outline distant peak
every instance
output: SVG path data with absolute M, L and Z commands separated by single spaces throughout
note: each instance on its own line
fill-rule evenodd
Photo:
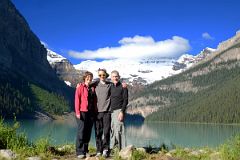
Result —
M 51 65 L 51 63 L 62 62 L 64 60 L 68 60 L 66 58 L 55 52 L 49 49 L 47 49 L 47 59 Z
M 207 47 L 203 50 L 208 50 L 212 52 L 216 51 L 217 50 L 209 47 Z

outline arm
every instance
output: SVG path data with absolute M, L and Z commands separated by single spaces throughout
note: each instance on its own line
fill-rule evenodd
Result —
M 123 95 L 122 93 L 123 99 L 123 103 L 121 111 L 118 115 L 118 118 L 119 122 L 123 122 L 124 120 L 124 115 L 127 107 L 128 101 L 128 89 L 127 88 L 123 88 Z
M 77 118 L 80 118 L 80 109 L 81 99 L 80 86 L 76 88 L 75 95 L 75 113 Z
M 128 104 L 128 89 L 127 88 L 123 88 L 123 103 L 121 111 L 124 113 L 125 113 L 126 108 Z
M 90 86 L 95 88 L 98 84 L 99 83 L 98 79 L 97 81 L 93 81 L 90 85 Z
M 121 122 L 124 120 L 124 116 L 128 102 L 128 92 L 127 88 L 123 88 L 123 96 L 122 94 L 123 98 L 123 104 L 121 110 L 121 111 L 118 116 L 118 120 Z

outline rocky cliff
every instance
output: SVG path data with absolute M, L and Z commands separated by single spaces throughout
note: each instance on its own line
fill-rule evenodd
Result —
M 10 74 L 10 73 L 14 74 L 18 74 L 30 81 L 38 83 L 49 89 L 55 90 L 60 85 L 66 88 L 65 84 L 61 81 L 59 81 L 55 73 L 49 64 L 47 60 L 47 52 L 43 45 L 42 45 L 37 37 L 31 30 L 26 21 L 9 0 L 1 0 L 0 5 L 0 51 L 0 56 L 1 72 L 5 71 L 5 73 Z
M 84 71 L 80 70 L 76 70 L 73 65 L 69 60 L 62 56 L 48 49 L 47 50 L 47 58 L 51 66 L 54 70 L 59 78 L 65 82 L 68 85 L 72 87 L 76 87 L 77 84 L 82 81 L 82 78 Z
M 14 103 L 14 107 L 20 105 L 24 100 L 24 104 L 29 104 L 32 96 L 29 89 L 30 84 L 33 84 L 52 93 L 64 96 L 66 100 L 72 101 L 73 93 L 73 89 L 67 86 L 64 82 L 59 79 L 47 60 L 47 51 L 41 43 L 37 36 L 32 32 L 29 26 L 23 16 L 22 16 L 11 2 L 10 0 L 1 0 L 0 3 L 0 69 L 1 93 L 3 93 L 1 96 L 1 109 L 9 107 L 9 111 L 11 106 L 6 106 L 6 104 Z M 15 98 L 13 103 L 9 100 Z M 3 101 L 5 102 L 4 106 L 3 106 Z M 3 94 L 8 93 L 8 95 Z M 6 92 L 3 90 L 7 90 Z

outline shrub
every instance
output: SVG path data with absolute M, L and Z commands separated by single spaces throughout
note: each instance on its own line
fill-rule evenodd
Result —
M 239 135 L 237 136 L 236 136 L 227 141 L 225 144 L 221 145 L 219 150 L 222 158 L 224 160 L 239 160 L 240 158 L 240 135 Z

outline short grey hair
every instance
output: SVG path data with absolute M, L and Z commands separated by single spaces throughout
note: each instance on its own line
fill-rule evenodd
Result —
M 114 70 L 110 73 L 113 74 L 118 74 L 116 75 L 120 76 L 118 71 L 116 70 Z

